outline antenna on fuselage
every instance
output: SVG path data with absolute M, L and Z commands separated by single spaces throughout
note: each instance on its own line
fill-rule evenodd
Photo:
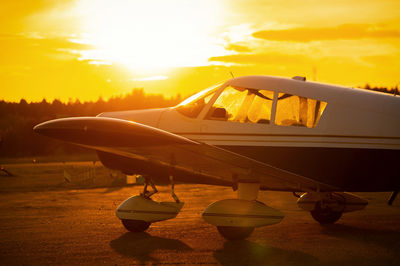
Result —
M 312 76 L 314 82 L 315 81 L 317 80 L 317 70 L 316 66 L 313 66 L 312 68 L 313 78 Z
M 233 71 L 228 72 L 231 74 L 232 78 L 234 78 L 234 76 L 232 72 Z

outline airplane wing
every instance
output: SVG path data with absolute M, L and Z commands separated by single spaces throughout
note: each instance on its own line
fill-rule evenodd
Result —
M 38 125 L 34 129 L 37 133 L 61 140 L 70 142 L 81 146 L 122 156 L 141 160 L 164 166 L 172 166 L 177 169 L 200 176 L 204 176 L 208 180 L 222 181 L 228 184 L 235 184 L 239 182 L 260 182 L 261 189 L 287 191 L 341 191 L 338 188 L 312 180 L 306 177 L 295 174 L 238 154 L 214 146 L 199 142 L 149 126 L 125 120 L 102 117 L 79 117 L 77 118 L 67 118 L 48 121 Z

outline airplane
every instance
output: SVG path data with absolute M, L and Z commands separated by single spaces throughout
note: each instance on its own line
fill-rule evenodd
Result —
M 363 209 L 368 204 L 367 200 L 347 192 L 374 192 L 393 191 L 390 204 L 395 198 L 400 187 L 400 169 L 398 161 L 400 153 L 400 97 L 371 91 L 306 81 L 305 77 L 244 76 L 231 79 L 201 91 L 173 107 L 167 108 L 100 113 L 95 117 L 80 117 L 56 119 L 42 123 L 34 127 L 34 132 L 95 150 L 105 167 L 119 170 L 126 174 L 142 174 L 145 178 L 143 192 L 124 201 L 115 212 L 127 230 L 134 232 L 143 232 L 153 223 L 176 217 L 183 205 L 175 193 L 174 184 L 180 182 L 233 187 L 237 192 L 237 198 L 217 201 L 208 206 L 202 214 L 205 221 L 217 227 L 220 234 L 227 239 L 245 239 L 253 232 L 254 228 L 279 223 L 284 217 L 283 213 L 257 200 L 258 192 L 266 190 L 291 192 L 298 198 L 297 203 L 299 207 L 311 213 L 312 217 L 321 224 L 336 223 L 344 213 Z M 150 197 L 157 192 L 156 184 L 171 182 L 171 194 L 174 200 L 170 202 L 155 202 Z

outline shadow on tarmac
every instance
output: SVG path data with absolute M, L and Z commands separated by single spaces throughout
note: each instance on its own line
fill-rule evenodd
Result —
M 332 224 L 330 225 L 324 225 L 323 228 L 322 233 L 334 236 L 338 238 L 355 241 L 359 241 L 365 243 L 369 242 L 378 246 L 392 249 L 394 248 L 400 251 L 400 232 L 396 231 L 365 228 L 356 227 L 340 224 Z
M 149 262 L 156 263 L 162 263 L 156 257 L 152 257 L 152 253 L 158 250 L 164 250 L 182 252 L 189 251 L 193 250 L 187 245 L 179 240 L 152 236 L 146 232 L 138 233 L 127 232 L 116 239 L 111 241 L 110 245 L 114 250 L 120 254 L 134 258 L 142 264 L 149 263 Z
M 217 261 L 223 265 L 297 265 L 295 266 L 304 265 L 321 265 L 318 259 L 308 254 L 302 252 L 290 250 L 285 250 L 277 248 L 264 246 L 256 243 L 245 240 L 241 240 L 237 241 L 229 241 L 224 243 L 223 248 L 215 251 L 214 256 L 217 260 Z
M 400 232 L 396 231 L 386 230 L 373 229 L 369 228 L 362 228 L 345 225 L 341 224 L 333 224 L 329 225 L 324 225 L 321 233 L 331 236 L 345 240 L 345 241 L 360 242 L 364 245 L 366 244 L 371 245 L 385 249 L 390 255 L 389 258 L 382 259 L 380 258 L 353 258 L 352 262 L 359 265 L 400 265 L 400 260 L 398 256 L 400 253 Z M 350 261 L 342 263 L 346 264 L 351 262 Z

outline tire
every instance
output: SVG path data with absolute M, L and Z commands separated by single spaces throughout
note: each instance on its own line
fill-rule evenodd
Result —
M 151 223 L 140 220 L 134 220 L 122 219 L 121 221 L 124 226 L 128 231 L 135 232 L 142 232 L 148 229 Z
M 321 202 L 317 202 L 317 203 L 314 210 L 310 212 L 313 218 L 321 224 L 332 224 L 336 222 L 341 218 L 342 214 L 342 212 L 335 212 L 328 208 L 322 209 L 321 206 Z
M 250 236 L 254 229 L 254 227 L 244 227 L 224 226 L 217 226 L 217 228 L 220 234 L 225 238 L 229 240 L 241 240 L 245 239 Z

